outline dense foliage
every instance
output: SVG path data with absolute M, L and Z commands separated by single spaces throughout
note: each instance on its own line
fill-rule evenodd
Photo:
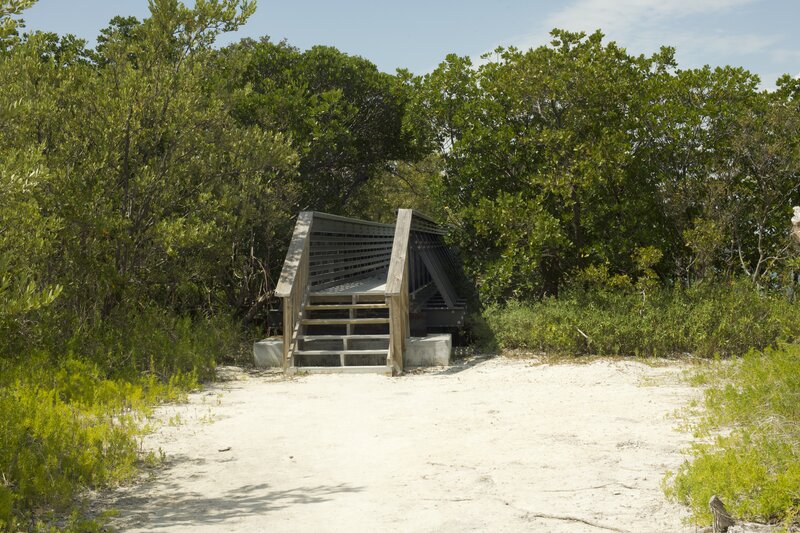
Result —
M 234 115 L 242 124 L 280 133 L 291 140 L 299 158 L 297 171 L 298 205 L 326 212 L 361 215 L 349 209 L 349 200 L 375 176 L 410 155 L 411 146 L 401 128 L 406 97 L 402 82 L 394 76 L 379 72 L 375 65 L 363 58 L 348 56 L 332 47 L 316 46 L 303 52 L 283 42 L 275 44 L 265 38 L 257 42 L 248 39 L 222 50 L 216 66 L 225 70 Z
M 558 295 L 560 286 L 588 268 L 606 268 L 611 274 L 637 276 L 636 255 L 643 249 L 654 248 L 661 255 L 652 268 L 664 282 L 690 284 L 698 280 L 741 273 L 764 285 L 785 274 L 789 255 L 788 222 L 792 206 L 800 201 L 800 104 L 797 79 L 782 77 L 775 92 L 758 91 L 758 77 L 736 67 L 677 70 L 672 49 L 666 47 L 651 57 L 633 56 L 613 43 L 605 43 L 600 32 L 589 36 L 554 30 L 552 45 L 529 50 L 501 49 L 476 68 L 469 59 L 452 55 L 420 82 L 409 121 L 417 127 L 419 142 L 430 144 L 444 155 L 444 175 L 441 201 L 455 227 L 454 240 L 464 250 L 468 265 L 487 300 Z
M 397 207 L 414 207 L 453 224 L 453 237 L 488 309 L 485 318 L 502 346 L 564 353 L 737 355 L 799 336 L 793 294 L 799 262 L 787 236 L 791 206 L 800 203 L 800 82 L 786 76 L 773 92 L 759 90 L 757 77 L 737 67 L 679 70 L 669 47 L 649 57 L 632 55 L 598 33 L 589 36 L 554 30 L 552 44 L 531 50 L 499 49 L 478 66 L 454 54 L 427 76 L 382 73 L 370 61 L 321 45 L 304 51 L 266 37 L 216 48 L 214 39 L 243 25 L 256 7 L 252 0 L 196 0 L 190 8 L 177 0 L 149 0 L 149 18 L 115 17 L 91 47 L 73 36 L 23 32 L 20 16 L 36 0 L 0 0 L 0 321 L 0 529 L 42 528 L 83 489 L 120 481 L 134 473 L 143 409 L 211 377 L 217 360 L 237 351 L 241 338 L 263 328 L 296 212 L 311 209 L 388 221 Z
M 499 347 L 527 352 L 566 355 L 599 355 L 657 357 L 673 357 L 687 355 L 710 358 L 717 356 L 742 356 L 754 348 L 760 349 L 786 341 L 800 341 L 800 322 L 797 318 L 796 307 L 781 294 L 761 294 L 748 282 L 696 286 L 686 289 L 670 289 L 654 286 L 643 299 L 642 294 L 627 287 L 616 287 L 612 289 L 568 290 L 557 299 L 551 297 L 535 302 L 510 302 L 502 306 L 490 306 L 484 313 L 487 329 L 482 342 L 490 345 L 495 342 Z

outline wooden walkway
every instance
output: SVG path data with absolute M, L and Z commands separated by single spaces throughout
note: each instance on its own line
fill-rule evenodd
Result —
M 372 277 L 351 281 L 346 281 L 334 286 L 311 290 L 313 295 L 346 295 L 369 294 L 384 294 L 386 289 L 386 277 L 370 276 Z
M 444 328 L 456 328 L 462 324 L 466 309 L 463 272 L 456 257 L 444 241 L 444 230 L 429 218 L 408 209 L 400 209 L 395 224 L 383 224 L 315 212 L 300 212 L 275 295 L 283 299 L 284 331 L 284 369 L 291 372 L 299 369 L 312 372 L 374 372 L 392 374 L 402 372 L 404 348 L 409 337 Z

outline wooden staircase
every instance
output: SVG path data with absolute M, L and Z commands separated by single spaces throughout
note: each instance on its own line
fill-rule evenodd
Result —
M 376 373 L 390 375 L 403 373 L 403 355 L 410 332 L 410 313 L 450 326 L 460 326 L 464 310 L 464 300 L 460 297 L 457 280 L 463 276 L 455 264 L 443 237 L 444 231 L 429 219 L 408 209 L 400 209 L 395 224 L 385 224 L 308 211 L 300 212 L 275 295 L 283 299 L 284 369 L 288 372 L 333 373 Z
M 297 369 L 317 372 L 332 371 L 337 368 L 351 372 L 371 372 L 391 374 L 391 367 L 386 366 L 389 353 L 389 307 L 383 295 L 360 293 L 335 295 L 310 293 L 308 302 L 304 307 L 297 337 L 297 347 L 294 353 L 294 364 Z

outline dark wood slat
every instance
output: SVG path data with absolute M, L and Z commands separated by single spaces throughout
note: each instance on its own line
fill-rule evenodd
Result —
M 360 318 L 352 319 L 348 318 L 342 319 L 309 319 L 305 318 L 300 321 L 304 325 L 345 325 L 350 324 L 354 325 L 371 324 L 389 324 L 389 318 Z
M 385 303 L 359 303 L 357 304 L 308 304 L 305 308 L 310 311 L 330 310 L 369 309 L 387 309 L 390 307 Z

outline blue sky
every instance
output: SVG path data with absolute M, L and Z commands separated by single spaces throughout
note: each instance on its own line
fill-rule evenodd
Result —
M 633 53 L 653 53 L 662 43 L 675 46 L 681 67 L 729 64 L 745 67 L 761 76 L 764 87 L 772 87 L 780 73 L 800 74 L 800 0 L 497 0 L 493 1 L 457 0 L 259 0 L 257 12 L 235 36 L 224 36 L 223 43 L 245 36 L 256 37 L 268 35 L 275 41 L 285 38 L 292 44 L 304 49 L 318 43 L 332 45 L 348 53 L 366 57 L 388 73 L 402 66 L 416 73 L 429 72 L 450 52 L 476 57 L 502 44 L 526 48 L 547 42 L 549 30 L 554 27 L 590 31 L 598 28 Z M 100 29 L 116 14 L 144 17 L 147 13 L 147 0 L 40 0 L 24 16 L 29 30 L 42 30 L 75 34 L 92 42 Z

